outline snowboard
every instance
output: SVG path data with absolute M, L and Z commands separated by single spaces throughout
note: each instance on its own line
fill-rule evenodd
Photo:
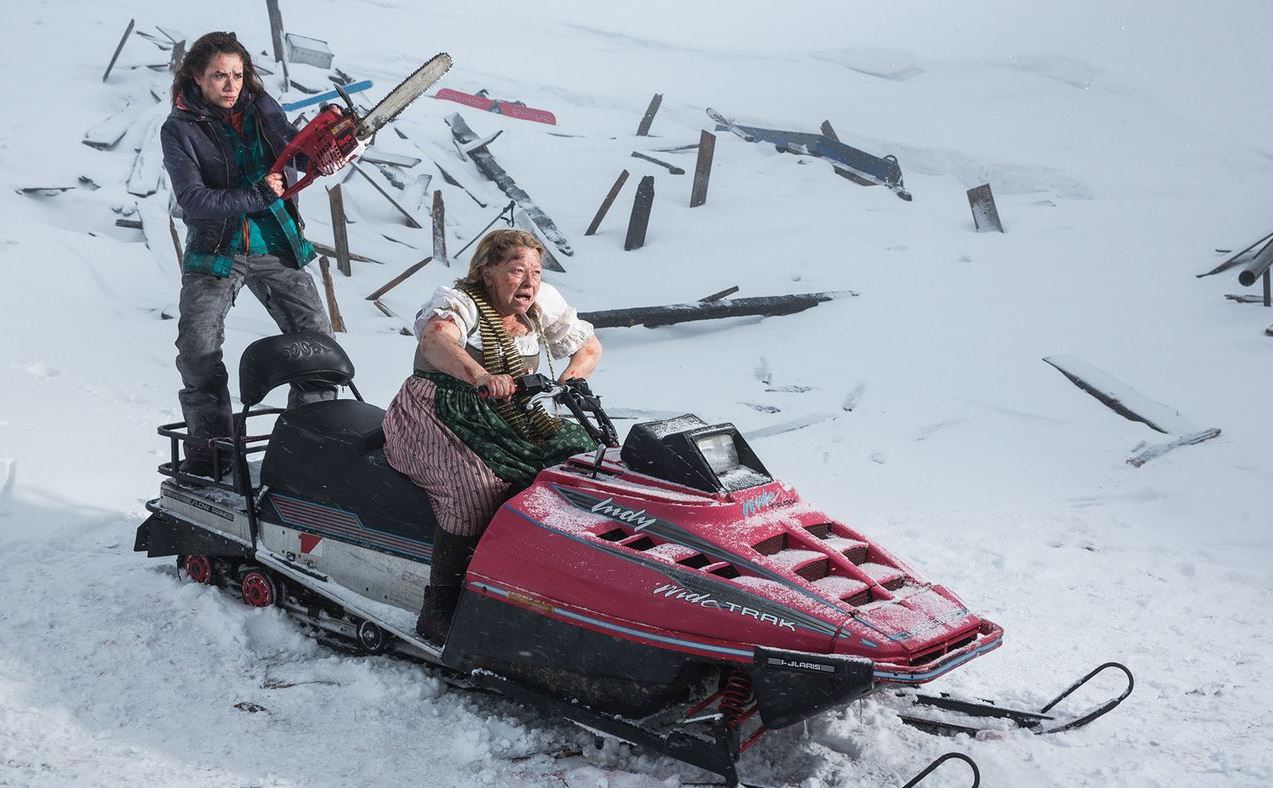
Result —
M 470 94 L 448 88 L 444 88 L 437 91 L 434 98 L 453 101 L 482 110 L 515 118 L 548 124 L 557 125 L 555 116 L 551 111 L 529 107 L 522 103 L 489 98 L 484 89 L 476 94 Z

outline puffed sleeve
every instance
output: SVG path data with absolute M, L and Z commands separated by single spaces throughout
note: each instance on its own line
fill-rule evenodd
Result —
M 421 337 L 428 321 L 435 317 L 450 318 L 460 330 L 460 345 L 464 344 L 468 335 L 477 323 L 478 317 L 476 306 L 468 295 L 459 290 L 443 286 L 437 289 L 431 298 L 418 312 L 414 324 L 414 330 L 417 338 Z
M 594 335 L 594 329 L 591 323 L 579 318 L 575 309 L 569 306 L 556 288 L 547 283 L 541 283 L 536 303 L 540 310 L 540 320 L 547 349 L 553 358 L 564 358 L 572 355 L 580 349 L 586 341 Z

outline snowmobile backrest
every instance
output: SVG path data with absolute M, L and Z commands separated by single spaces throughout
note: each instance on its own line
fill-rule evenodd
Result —
M 303 387 L 307 383 L 341 386 L 349 384 L 355 374 L 352 362 L 340 346 L 328 335 L 317 332 L 302 332 L 262 338 L 252 343 L 243 351 L 239 368 L 240 397 L 243 404 L 248 407 L 259 404 L 273 389 L 285 384 L 297 384 Z

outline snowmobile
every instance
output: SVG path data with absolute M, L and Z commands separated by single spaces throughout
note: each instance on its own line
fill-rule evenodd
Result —
M 449 635 L 441 647 L 418 636 L 413 625 L 428 578 L 435 519 L 427 493 L 389 465 L 383 453 L 382 409 L 364 401 L 353 382 L 354 366 L 336 342 L 323 334 L 291 334 L 257 340 L 245 350 L 238 369 L 241 404 L 230 438 L 214 440 L 216 457 L 228 456 L 228 476 L 192 477 L 180 471 L 180 445 L 190 438 L 183 422 L 159 427 L 172 446 L 158 497 L 146 504 L 151 514 L 137 529 L 135 549 L 152 557 L 176 556 L 180 571 L 192 581 L 225 586 L 251 606 L 280 606 L 322 635 L 371 654 L 394 652 L 439 666 L 473 687 L 493 690 L 608 736 L 653 749 L 737 783 L 736 761 L 768 731 L 791 726 L 875 692 L 926 683 L 1001 646 L 1004 631 L 865 535 L 803 500 L 791 486 L 773 477 L 733 424 L 708 424 L 692 415 L 634 424 L 620 446 L 614 425 L 586 385 L 561 385 L 535 374 L 517 381 L 520 389 L 563 406 L 590 433 L 598 448 L 540 472 L 533 484 L 503 502 L 475 549 Z M 1107 662 L 1037 713 L 908 692 L 904 720 L 938 732 L 975 732 L 977 727 L 915 713 L 924 706 L 980 717 L 998 717 L 1040 733 L 1069 729 L 1107 713 L 1131 692 L 1132 678 L 1123 666 Z M 1049 709 L 1098 672 L 1112 666 L 1127 674 L 1127 691 L 1078 717 L 1056 718 Z M 352 396 L 287 409 L 258 407 L 270 391 L 285 384 L 347 386 Z M 269 435 L 250 435 L 252 425 L 274 416 Z M 955 752 L 932 763 L 909 786 L 948 759 L 971 760 Z

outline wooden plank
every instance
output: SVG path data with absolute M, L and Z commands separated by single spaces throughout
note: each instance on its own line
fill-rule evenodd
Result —
M 715 135 L 706 130 L 702 130 L 698 147 L 699 151 L 696 163 L 695 172 L 689 206 L 696 207 L 703 205 L 706 201 L 716 139 Z
M 1042 359 L 1055 368 L 1077 386 L 1120 415 L 1130 420 L 1142 422 L 1159 433 L 1182 435 L 1198 432 L 1198 428 L 1173 409 L 1164 404 L 1144 396 L 1128 385 L 1082 359 L 1074 356 L 1053 356 Z
M 361 168 L 355 163 L 350 162 L 350 166 L 369 183 L 403 216 L 408 226 L 417 229 L 422 229 L 422 225 L 409 213 L 384 189 Z
M 114 223 L 115 226 L 130 229 L 142 230 L 143 228 L 142 222 L 139 220 L 123 218 L 117 218 Z
M 637 132 L 637 136 L 648 136 L 651 125 L 657 112 L 660 107 L 663 98 L 662 94 L 655 93 L 648 107 L 639 124 Z
M 977 232 L 984 232 L 995 231 L 1003 233 L 1004 231 L 989 183 L 967 190 L 967 196 Z
M 432 178 L 431 173 L 419 173 L 414 181 L 405 188 L 402 200 L 405 206 L 416 212 L 424 210 L 425 200 L 429 192 L 429 188 Z
M 585 232 L 586 237 L 594 234 L 629 176 L 628 170 L 624 169 L 619 175 L 602 202 L 592 221 Z
M 314 241 L 313 244 L 316 250 L 321 254 L 325 254 L 331 257 L 337 257 L 337 251 L 334 246 L 329 246 L 320 242 Z M 349 259 L 353 261 L 378 264 L 382 265 L 386 264 L 381 261 L 366 257 L 355 253 L 349 252 Z
M 117 60 L 117 59 L 134 27 L 135 19 L 130 19 L 123 34 L 120 39 L 114 52 L 102 76 L 102 82 L 106 81 Z
M 321 256 L 319 260 L 321 274 L 326 295 L 329 318 L 333 333 L 346 333 L 346 328 L 335 297 L 333 280 L 331 275 L 329 262 L 327 256 Z
M 186 42 L 183 40 L 174 44 L 168 66 L 170 72 L 175 73 L 178 71 L 186 53 Z
M 328 190 L 333 235 L 338 268 L 342 274 L 348 277 L 352 275 L 349 250 L 347 229 L 341 187 L 339 183 Z
M 435 190 L 433 194 L 432 213 L 432 224 L 433 258 L 449 268 L 450 265 L 446 251 L 445 224 L 445 209 L 443 197 L 441 190 Z
M 1126 460 L 1126 463 L 1138 468 L 1150 461 L 1176 448 L 1189 445 L 1195 445 L 1218 436 L 1222 433 L 1220 428 L 1211 428 L 1186 435 L 1167 443 L 1152 445 L 1140 450 Z
M 376 301 L 387 292 L 401 283 L 428 264 L 433 258 L 430 256 L 410 266 L 402 273 L 392 279 L 384 285 L 366 297 L 366 300 Z
M 543 243 L 543 239 L 539 237 L 538 229 L 524 209 L 516 208 L 514 212 L 514 226 L 535 236 Z M 566 270 L 555 256 L 548 244 L 544 243 L 544 253 L 541 257 L 542 268 L 564 274 Z
M 518 203 L 530 216 L 545 238 L 554 244 L 563 255 L 573 255 L 573 250 L 568 241 L 549 216 L 538 207 L 526 192 L 519 187 L 508 174 L 496 161 L 488 149 L 480 148 L 470 152 L 470 157 L 475 165 L 485 176 L 498 185 L 507 196 Z M 478 137 L 457 112 L 445 118 L 456 140 L 463 144 L 473 143 Z
M 284 27 L 278 0 L 266 0 L 267 10 L 269 20 L 274 59 L 275 62 L 285 62 L 285 52 L 283 44 Z
M 640 307 L 579 313 L 579 317 L 591 323 L 597 328 L 629 327 L 643 325 L 651 328 L 685 322 L 743 316 L 778 316 L 798 313 L 843 295 L 856 296 L 855 291 L 839 291 L 734 299 L 715 302 Z
M 670 174 L 677 175 L 686 173 L 684 169 L 663 161 L 642 153 L 634 151 L 630 156 L 656 164 L 668 170 Z
M 126 183 L 126 190 L 134 196 L 146 197 L 158 192 L 160 179 L 163 173 L 162 162 L 162 152 L 159 139 L 161 125 L 167 113 L 153 115 L 141 139 L 141 143 L 137 149 L 132 167 Z
M 625 251 L 631 251 L 641 248 L 644 244 L 654 197 L 654 176 L 644 176 L 637 188 L 624 246 Z
M 359 156 L 360 160 L 372 163 L 384 164 L 398 167 L 407 168 L 413 167 L 421 162 L 421 158 L 403 155 L 381 150 L 374 147 L 369 147 Z
M 442 158 L 448 155 L 443 147 L 425 139 L 425 146 L 413 141 L 399 128 L 394 125 L 394 131 L 399 138 L 411 143 L 415 147 L 426 155 L 434 165 L 447 183 L 461 189 L 479 206 L 485 208 L 488 204 L 477 195 L 477 189 L 469 184 L 461 181 L 458 170 L 454 174 L 441 165 Z
M 700 299 L 700 303 L 708 303 L 718 301 L 731 295 L 739 291 L 740 287 L 736 285 L 712 294 Z
M 109 150 L 115 147 L 144 110 L 126 101 L 123 107 L 88 130 L 85 134 L 82 143 L 90 147 L 100 150 Z

